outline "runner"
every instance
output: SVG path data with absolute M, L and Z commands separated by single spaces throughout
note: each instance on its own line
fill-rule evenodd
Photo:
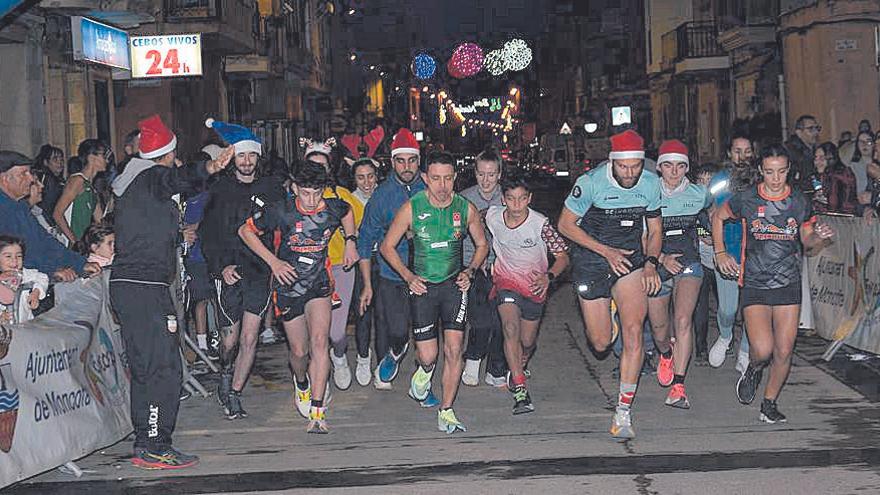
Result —
M 504 356 L 504 339 L 501 330 L 501 323 L 493 301 L 490 301 L 489 294 L 492 288 L 492 276 L 486 268 L 476 270 L 468 297 L 469 331 L 465 353 L 465 366 L 462 376 L 462 383 L 469 386 L 477 386 L 479 382 L 479 374 L 482 357 L 488 356 L 485 380 L 486 384 L 497 387 L 506 385 L 507 366 Z M 475 163 L 475 172 L 477 184 L 462 191 L 461 195 L 475 206 L 482 218 L 490 207 L 503 205 L 501 188 L 498 183 L 502 175 L 501 157 L 490 149 L 477 155 Z M 469 238 L 464 243 L 463 259 L 465 265 L 469 265 L 475 250 L 473 242 Z M 491 248 L 485 266 L 490 266 L 496 257 Z M 487 241 L 492 244 L 487 231 Z
M 527 389 L 525 369 L 529 360 L 535 352 L 537 335 L 549 287 L 553 280 L 563 272 L 568 263 L 567 245 L 546 217 L 530 208 L 532 194 L 529 185 L 521 175 L 515 174 L 501 180 L 505 206 L 491 206 L 486 215 L 486 225 L 492 236 L 493 249 L 496 255 L 492 270 L 494 284 L 490 297 L 497 302 L 504 335 L 504 349 L 509 369 L 509 387 L 514 397 L 513 415 L 535 411 Z M 548 269 L 548 249 L 554 256 L 554 264 Z
M 743 404 L 749 404 L 755 399 L 765 366 L 771 366 L 761 408 L 760 420 L 767 423 L 786 422 L 786 417 L 778 410 L 776 401 L 790 370 L 791 356 L 796 339 L 802 294 L 801 280 L 803 247 L 812 255 L 819 252 L 835 235 L 830 226 L 817 222 L 811 211 L 811 203 L 802 193 L 788 185 L 789 159 L 787 150 L 779 145 L 770 145 L 762 150 L 760 171 L 763 181 L 747 190 L 733 195 L 714 215 L 712 225 L 717 268 L 729 276 L 737 276 L 742 289 L 741 300 L 750 343 L 750 363 L 737 382 L 737 398 Z M 723 230 L 724 221 L 732 219 L 741 221 L 746 231 L 744 242 L 744 263 L 738 263 L 725 249 Z
M 620 382 L 618 403 L 611 427 L 612 436 L 625 439 L 636 436 L 631 421 L 631 408 L 644 357 L 642 334 L 647 305 L 647 295 L 656 293 L 661 287 L 657 271 L 662 242 L 662 222 L 660 216 L 660 193 L 659 178 L 653 172 L 643 173 L 644 163 L 643 139 L 633 130 L 612 136 L 609 161 L 579 177 L 566 201 L 559 220 L 559 232 L 575 244 L 571 252 L 573 284 L 578 294 L 587 337 L 597 353 L 605 353 L 613 343 L 610 307 L 611 297 L 616 303 L 623 334 L 623 348 L 620 358 Z M 647 223 L 647 238 L 643 249 L 643 223 Z
M 325 394 L 330 372 L 329 349 L 329 336 L 331 316 L 331 297 L 333 283 L 329 268 L 328 247 L 332 233 L 342 225 L 345 235 L 345 262 L 349 267 L 357 261 L 354 219 L 347 203 L 339 199 L 322 197 L 330 179 L 324 165 L 307 160 L 296 175 L 292 189 L 295 196 L 271 204 L 248 219 L 239 229 L 239 234 L 249 248 L 267 263 L 280 286 L 276 289 L 277 305 L 290 348 L 289 358 L 295 389 L 295 401 L 298 412 L 309 420 L 307 431 L 311 433 L 327 433 Z M 260 239 L 261 234 L 280 230 L 281 244 L 277 257 Z
M 360 307 L 370 306 L 375 293 L 377 317 L 376 346 L 377 356 L 383 356 L 377 365 L 374 374 L 374 387 L 379 390 L 391 390 L 392 382 L 398 373 L 400 361 L 407 352 L 411 324 L 410 305 L 400 303 L 408 299 L 408 286 L 382 256 L 378 256 L 379 266 L 379 279 L 373 279 L 371 257 L 374 249 L 384 238 L 398 209 L 411 197 L 424 189 L 425 185 L 418 173 L 419 165 L 419 145 L 412 132 L 402 127 L 393 138 L 391 155 L 394 174 L 378 187 L 366 207 L 358 241 L 359 266 L 364 285 L 360 295 Z M 409 240 L 403 240 L 395 246 L 400 259 L 409 259 Z M 424 404 L 432 406 L 438 403 L 430 393 Z
M 482 265 L 489 251 L 479 215 L 475 207 L 453 190 L 456 175 L 454 158 L 446 152 L 433 152 L 426 158 L 421 175 L 427 189 L 405 202 L 397 213 L 380 247 L 380 252 L 390 265 L 406 282 L 411 293 L 410 302 L 418 365 L 412 377 L 409 394 L 415 400 L 424 401 L 433 387 L 431 382 L 438 355 L 438 333 L 436 322 L 441 321 L 444 340 L 443 396 L 438 413 L 438 429 L 449 434 L 466 429 L 456 416 L 452 408 L 463 368 L 462 352 L 468 300 L 467 293 L 476 270 Z M 413 237 L 413 260 L 411 268 L 406 265 L 395 248 L 409 231 Z M 466 233 L 470 233 L 475 245 L 475 252 L 470 264 L 462 271 L 462 244 Z
M 221 334 L 220 353 L 221 370 L 217 392 L 217 398 L 228 419 L 246 418 L 248 414 L 242 405 L 241 394 L 250 374 L 254 362 L 261 321 L 268 307 L 270 298 L 270 275 L 268 267 L 243 244 L 238 236 L 238 228 L 256 209 L 284 198 L 284 191 L 276 177 L 263 174 L 262 144 L 251 130 L 241 126 L 208 119 L 206 124 L 235 149 L 233 173 L 221 177 L 210 189 L 199 231 L 203 253 L 213 280 Z
M 659 271 L 663 283 L 659 292 L 648 299 L 648 311 L 655 342 L 660 355 L 657 370 L 658 381 L 663 388 L 672 385 L 665 402 L 669 406 L 686 409 L 690 407 L 684 384 L 693 344 L 693 315 L 701 287 L 703 274 L 698 244 L 697 225 L 698 215 L 710 205 L 711 198 L 706 187 L 691 183 L 685 174 L 689 171 L 688 148 L 679 140 L 668 140 L 660 145 L 657 169 L 661 176 L 661 211 L 664 236 Z M 669 298 L 673 298 L 674 314 L 670 326 Z
M 360 297 L 364 284 L 363 277 L 359 270 L 356 274 L 355 287 L 353 291 L 353 296 L 358 298 L 357 302 L 355 330 L 357 353 L 357 363 L 355 374 L 358 383 L 362 386 L 369 386 L 373 376 L 370 346 L 371 334 L 373 330 L 374 304 L 360 305 Z M 355 188 L 353 195 L 361 205 L 364 209 L 376 189 L 378 178 L 378 164 L 371 158 L 365 157 L 354 161 L 351 167 L 354 178 Z M 378 265 L 371 260 L 371 273 L 374 280 L 378 275 Z

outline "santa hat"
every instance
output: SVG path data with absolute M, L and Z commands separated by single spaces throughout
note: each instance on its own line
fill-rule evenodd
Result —
M 639 134 L 632 130 L 626 130 L 624 132 L 611 136 L 611 151 L 609 154 L 609 160 L 638 159 L 643 159 L 645 155 L 644 148 L 644 140 Z
M 391 146 L 391 156 L 393 157 L 398 154 L 405 153 L 418 155 L 420 154 L 418 141 L 416 139 L 414 135 L 409 129 L 401 128 L 394 137 Z
M 660 164 L 664 162 L 682 162 L 686 163 L 689 170 L 689 163 L 688 150 L 685 144 L 678 140 L 674 139 L 664 141 L 659 148 L 659 155 L 656 164 L 659 171 Z
M 177 145 L 177 137 L 167 128 L 158 115 L 154 115 L 139 122 L 140 138 L 139 155 L 144 159 L 151 159 L 160 157 L 176 149 Z
M 336 144 L 336 139 L 332 137 L 323 142 L 313 141 L 312 139 L 304 138 L 300 138 L 300 146 L 304 148 L 303 159 L 314 153 L 319 153 L 331 158 L 332 154 L 332 149 Z
M 262 148 L 260 139 L 248 128 L 238 125 L 217 121 L 212 118 L 208 118 L 205 122 L 206 127 L 211 128 L 225 141 L 229 144 L 233 146 L 236 153 L 242 153 L 253 152 L 262 155 Z

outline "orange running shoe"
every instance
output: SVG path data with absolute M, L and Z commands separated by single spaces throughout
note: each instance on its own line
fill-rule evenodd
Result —
M 660 353 L 659 361 L 656 372 L 658 381 L 661 386 L 666 387 L 672 383 L 674 377 L 673 364 L 673 357 L 665 358 Z
M 683 409 L 690 409 L 690 404 L 687 397 L 684 384 L 680 383 L 677 383 L 671 387 L 666 399 L 665 404 L 672 407 Z

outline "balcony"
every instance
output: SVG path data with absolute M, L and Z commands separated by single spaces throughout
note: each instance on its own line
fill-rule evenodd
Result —
M 718 40 L 717 25 L 713 22 L 686 22 L 662 36 L 662 52 L 663 56 L 661 66 L 663 70 L 674 69 L 676 73 L 704 70 L 712 70 L 725 69 L 729 67 L 729 60 Z
M 259 15 L 254 0 L 164 0 L 165 22 L 178 25 L 175 30 L 180 33 L 200 32 L 206 40 L 207 49 L 234 53 L 245 54 L 253 51 L 255 47 L 256 21 Z

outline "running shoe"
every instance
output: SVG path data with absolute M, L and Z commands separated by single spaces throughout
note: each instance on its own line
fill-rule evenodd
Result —
M 392 382 L 396 377 L 399 371 L 399 365 L 400 361 L 407 351 L 409 346 L 408 342 L 397 356 L 390 347 L 386 354 L 380 362 L 378 366 L 379 371 L 378 375 L 381 381 L 388 383 Z
M 756 395 L 757 390 L 762 378 L 762 370 L 749 366 L 748 366 L 739 379 L 736 388 L 737 397 L 740 403 L 746 405 L 752 403 Z
M 611 329 L 612 333 L 609 348 L 613 345 L 617 339 L 620 333 L 620 324 L 617 304 L 612 297 L 610 304 Z
M 130 462 L 135 466 L 146 470 L 177 469 L 181 469 L 196 466 L 199 462 L 198 456 L 183 453 L 171 447 L 167 448 L 159 451 L 153 451 L 142 448 L 136 448 Z
M 409 392 L 409 396 L 415 400 L 422 401 L 426 399 L 431 388 L 431 380 L 436 366 L 430 372 L 426 372 L 419 364 L 413 374 L 411 380 L 411 384 Z
M 452 408 L 442 410 L 438 411 L 438 430 L 451 435 L 457 431 L 466 432 L 466 428 L 457 418 Z
M 515 402 L 513 407 L 512 414 L 516 415 L 533 412 L 535 409 L 529 394 L 525 386 L 518 386 L 513 391 L 514 400 Z
M 373 384 L 375 389 L 380 390 L 392 390 L 392 384 L 389 382 L 385 382 L 380 379 L 379 375 L 380 371 L 379 366 L 374 369 L 373 376 Z
M 246 418 L 248 415 L 247 411 L 243 409 L 241 402 L 241 393 L 233 390 L 229 394 L 227 398 L 225 410 L 226 410 L 227 419 L 232 420 L 240 418 Z
M 694 365 L 698 367 L 704 367 L 709 366 L 708 356 L 706 352 L 697 352 L 694 359 Z
M 635 438 L 635 433 L 632 426 L 631 415 L 631 411 L 628 409 L 617 409 L 613 418 L 610 430 L 611 435 L 615 438 L 622 439 L 630 439 Z
M 761 407 L 761 413 L 759 419 L 763 422 L 771 424 L 788 422 L 785 415 L 778 411 L 776 401 L 764 398 Z
M 750 360 L 749 354 L 746 350 L 745 352 L 741 350 L 738 354 L 735 369 L 741 373 L 745 371 L 749 364 Z
M 337 357 L 332 349 L 329 350 L 332 367 L 333 382 L 339 390 L 347 390 L 351 385 L 352 377 L 346 354 L 340 357 Z
M 500 376 L 496 376 L 491 373 L 487 372 L 485 376 L 484 381 L 487 385 L 494 387 L 503 387 L 507 386 L 507 374 Z
M 309 411 L 311 404 L 311 399 L 312 397 L 310 383 L 305 389 L 301 389 L 294 378 L 295 396 L 294 398 L 296 407 L 300 415 L 309 420 Z
M 369 385 L 372 377 L 371 360 L 371 354 L 369 351 L 366 357 L 357 356 L 357 363 L 355 373 L 356 380 L 360 386 L 365 387 Z
M 672 407 L 683 409 L 688 409 L 691 407 L 687 397 L 684 384 L 680 383 L 672 385 L 665 401 L 665 404 Z
M 419 401 L 420 407 L 425 408 L 432 408 L 437 406 L 441 403 L 433 393 L 432 389 L 429 389 L 427 396 L 424 400 Z M 413 395 L 409 396 L 415 400 L 418 400 L 411 396 Z
M 674 366 L 672 353 L 672 349 L 670 346 L 670 355 L 668 359 L 661 354 L 659 356 L 659 361 L 656 372 L 657 372 L 657 378 L 659 383 L 662 387 L 666 387 L 670 385 L 674 378 Z
M 717 340 L 713 344 L 709 351 L 709 362 L 710 366 L 717 368 L 721 367 L 726 359 L 727 351 L 731 342 L 732 338 L 725 339 L 719 336 Z
M 271 327 L 267 327 L 259 334 L 259 340 L 261 344 L 275 344 L 278 340 L 275 333 L 274 329 L 270 328 Z
M 461 379 L 462 383 L 468 386 L 475 387 L 479 385 L 479 376 L 481 361 L 479 360 L 466 359 L 464 368 Z
M 217 391 L 217 398 L 218 402 L 222 407 L 226 408 L 226 403 L 228 396 L 232 389 L 232 382 L 233 376 L 231 373 L 221 372 L 220 374 L 218 386 Z
M 334 310 L 342 306 L 342 301 L 340 297 L 336 291 L 333 291 L 331 295 L 331 304 L 332 310 Z
M 326 421 L 326 407 L 310 407 L 308 419 L 310 420 L 307 429 L 307 433 L 316 434 L 327 434 L 329 431 Z

